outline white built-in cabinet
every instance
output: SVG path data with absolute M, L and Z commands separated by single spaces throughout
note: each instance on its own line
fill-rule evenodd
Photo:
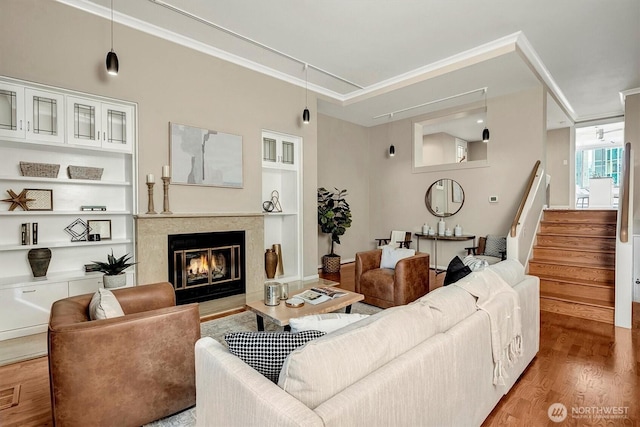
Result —
M 265 250 L 275 244 L 281 244 L 284 275 L 276 276 L 275 280 L 286 282 L 303 279 L 302 228 L 302 208 L 301 181 L 302 171 L 301 152 L 302 138 L 271 131 L 262 131 L 263 156 L 262 181 L 262 199 L 261 203 L 272 200 L 275 190 L 278 194 L 278 201 L 282 209 L 282 212 L 264 212 L 264 238 Z
M 52 210 L 23 210 L 19 207 L 10 212 L 10 202 L 0 202 L 0 323 L 0 340 L 46 331 L 50 306 L 55 300 L 74 295 L 93 292 L 102 285 L 102 273 L 84 273 L 84 265 L 96 261 L 105 261 L 112 249 L 116 257 L 128 253 L 134 255 L 135 235 L 133 216 L 137 210 L 135 160 L 136 104 L 0 76 L 0 200 L 9 198 L 8 189 L 18 194 L 24 189 L 51 190 Z M 110 238 L 99 241 L 74 241 L 64 229 L 78 219 L 85 222 L 96 220 L 111 226 Z M 46 278 L 33 278 L 27 257 L 30 248 L 51 248 L 52 256 Z M 59 164 L 59 174 L 55 177 L 22 176 L 20 162 Z M 67 173 L 67 166 L 79 166 L 103 168 L 101 180 L 71 179 Z M 21 225 L 25 223 L 38 223 L 38 243 L 21 244 Z M 127 274 L 127 286 L 135 285 L 135 268 L 130 268 Z M 106 210 L 83 211 L 80 206 L 105 206 Z
M 133 107 L 125 105 L 116 105 L 85 98 L 74 97 L 68 96 L 67 101 L 67 116 L 68 143 L 83 146 L 128 152 L 132 151 L 133 132 L 132 125 Z

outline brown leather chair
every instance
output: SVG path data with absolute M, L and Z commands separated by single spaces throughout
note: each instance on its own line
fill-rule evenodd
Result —
M 89 321 L 89 304 L 93 294 L 80 295 L 57 301 L 52 305 L 48 331 L 50 385 L 54 424 L 58 426 L 139 426 L 169 415 L 195 405 L 195 369 L 194 346 L 200 335 L 199 309 L 197 304 L 176 306 L 174 289 L 168 282 L 113 290 L 126 316 L 108 319 Z
M 382 308 L 408 304 L 426 294 L 430 291 L 429 261 L 429 254 L 423 253 L 417 253 L 412 257 L 401 259 L 396 265 L 395 269 L 380 268 L 382 249 L 356 253 L 355 280 L 355 292 L 365 295 L 364 302 Z

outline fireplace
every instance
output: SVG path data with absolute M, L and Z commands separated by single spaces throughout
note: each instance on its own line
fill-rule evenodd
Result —
M 246 282 L 245 275 L 245 231 L 228 231 L 226 232 L 215 232 L 168 235 L 168 276 L 175 289 L 177 304 L 183 304 L 194 302 L 200 302 L 245 293 Z

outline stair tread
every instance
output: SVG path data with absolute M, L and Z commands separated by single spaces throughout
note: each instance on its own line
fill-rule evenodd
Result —
M 547 219 L 549 218 L 540 220 L 541 223 L 561 224 L 592 225 L 613 225 L 617 224 L 617 219 L 611 220 L 594 220 L 590 219 L 589 221 L 585 220 L 577 219 L 569 219 L 565 218 L 559 219 Z
M 614 310 L 614 303 L 594 299 L 577 296 L 568 297 L 564 295 L 551 293 L 541 293 L 539 297 L 574 303 L 581 304 L 607 309 Z
M 611 254 L 615 254 L 615 250 L 608 250 L 588 248 L 572 248 L 571 251 L 574 252 L 586 252 L 590 253 Z M 555 246 L 551 246 L 535 244 L 533 249 L 549 249 L 556 250 L 567 251 L 567 248 Z
M 542 281 L 544 280 L 549 281 L 560 282 L 569 284 L 585 286 L 601 288 L 610 289 L 614 289 L 614 283 L 599 282 L 595 282 L 587 280 L 581 280 L 573 278 L 560 277 L 556 277 L 543 275 L 536 276 Z
M 563 237 L 570 237 L 574 238 L 577 237 L 581 238 L 600 239 L 614 239 L 617 237 L 614 235 L 593 235 L 577 234 L 557 233 L 553 233 L 540 231 L 536 234 L 539 236 Z
M 534 258 L 529 261 L 530 265 L 532 263 L 544 264 L 549 265 L 557 265 L 571 267 L 585 267 L 597 269 L 610 270 L 615 270 L 615 266 L 609 266 L 593 265 L 589 263 L 583 262 L 577 262 L 559 261 L 539 259 Z

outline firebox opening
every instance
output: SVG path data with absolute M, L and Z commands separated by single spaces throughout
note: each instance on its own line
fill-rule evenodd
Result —
M 244 231 L 198 233 L 174 235 L 168 236 L 169 252 L 169 281 L 173 284 L 178 304 L 197 302 L 239 294 L 245 293 Z

